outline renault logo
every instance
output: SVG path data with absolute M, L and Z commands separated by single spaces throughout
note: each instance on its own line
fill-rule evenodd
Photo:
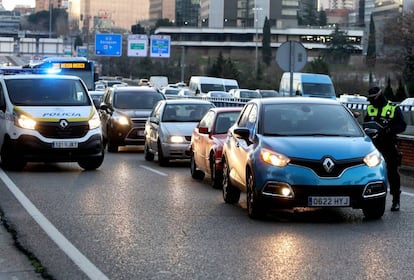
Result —
M 332 171 L 335 165 L 332 159 L 328 158 L 325 158 L 323 162 L 323 166 L 326 172 L 329 173 Z
M 60 128 L 64 129 L 70 124 L 64 119 L 63 119 L 59 121 L 59 124 Z

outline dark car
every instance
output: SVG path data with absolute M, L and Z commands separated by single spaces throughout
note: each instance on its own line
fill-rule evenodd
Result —
M 234 124 L 238 117 L 242 108 L 240 107 L 217 107 L 209 110 L 202 119 L 194 130 L 191 139 L 191 163 L 190 165 L 192 177 L 196 179 L 203 179 L 206 173 L 210 175 L 211 183 L 214 188 L 221 188 L 222 184 L 222 166 L 221 162 L 223 143 L 226 138 L 228 129 Z
M 102 99 L 99 110 L 101 119 L 104 142 L 109 152 L 117 152 L 119 146 L 134 145 L 144 145 L 144 135 L 145 123 L 151 111 L 156 103 L 160 100 L 166 99 L 164 95 L 153 88 L 148 86 L 129 86 L 127 87 L 112 87 L 107 89 Z
M 195 99 L 183 99 L 171 99 L 160 101 L 156 104 L 147 121 L 145 127 L 145 143 L 144 152 L 146 161 L 152 161 L 157 153 L 160 166 L 164 166 L 168 164 L 170 160 L 185 159 L 190 159 L 189 150 L 192 132 L 204 115 L 210 108 L 215 107 L 213 103 L 205 100 Z
M 223 148 L 223 198 L 226 203 L 238 203 L 241 191 L 246 193 L 248 215 L 253 218 L 261 218 L 270 208 L 285 209 L 300 207 L 350 207 L 363 210 L 366 219 L 379 219 L 384 213 L 388 182 L 386 172 L 386 165 L 382 156 L 349 110 L 338 101 L 324 98 L 290 97 L 254 99 L 245 105 L 237 121 L 229 130 Z

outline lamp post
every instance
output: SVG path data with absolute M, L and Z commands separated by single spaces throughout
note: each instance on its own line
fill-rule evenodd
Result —
M 52 3 L 51 1 L 53 0 L 49 0 L 49 38 L 51 38 L 52 30 Z
M 254 15 L 254 24 L 256 33 L 255 44 L 255 74 L 257 77 L 258 67 L 258 11 L 259 11 L 263 10 L 257 6 L 256 0 L 254 2 L 254 9 L 253 7 Z

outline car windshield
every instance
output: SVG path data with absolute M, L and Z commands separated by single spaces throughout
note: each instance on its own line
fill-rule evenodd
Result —
M 125 91 L 121 92 L 117 92 L 114 97 L 114 107 L 120 109 L 142 109 L 151 110 L 158 101 L 163 99 L 161 94 L 153 92 L 132 92 Z
M 205 104 L 167 104 L 164 110 L 164 115 L 163 113 L 162 121 L 167 122 L 199 122 L 207 111 L 215 105 Z
M 362 129 L 355 119 L 345 107 L 341 105 L 315 104 L 298 104 L 269 104 L 264 106 L 262 129 L 264 135 L 285 136 L 334 136 L 359 137 L 363 135 Z
M 14 105 L 23 106 L 87 106 L 91 105 L 88 93 L 79 80 L 69 79 L 59 79 L 45 78 L 43 79 L 16 79 L 6 80 L 6 84 L 10 99 Z

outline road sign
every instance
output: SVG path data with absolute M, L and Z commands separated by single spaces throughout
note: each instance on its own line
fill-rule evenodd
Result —
M 95 37 L 95 55 L 100 56 L 121 56 L 122 54 L 122 35 L 120 34 L 96 34 Z
M 170 36 L 168 35 L 151 35 L 151 46 L 150 57 L 170 58 Z
M 287 41 L 280 46 L 277 51 L 276 60 L 281 69 L 285 71 L 294 72 L 301 71 L 307 62 L 307 54 L 306 50 L 303 45 L 299 42 L 291 41 Z
M 127 55 L 130 56 L 142 57 L 146 57 L 148 53 L 148 36 L 146 35 L 128 35 L 128 50 Z

